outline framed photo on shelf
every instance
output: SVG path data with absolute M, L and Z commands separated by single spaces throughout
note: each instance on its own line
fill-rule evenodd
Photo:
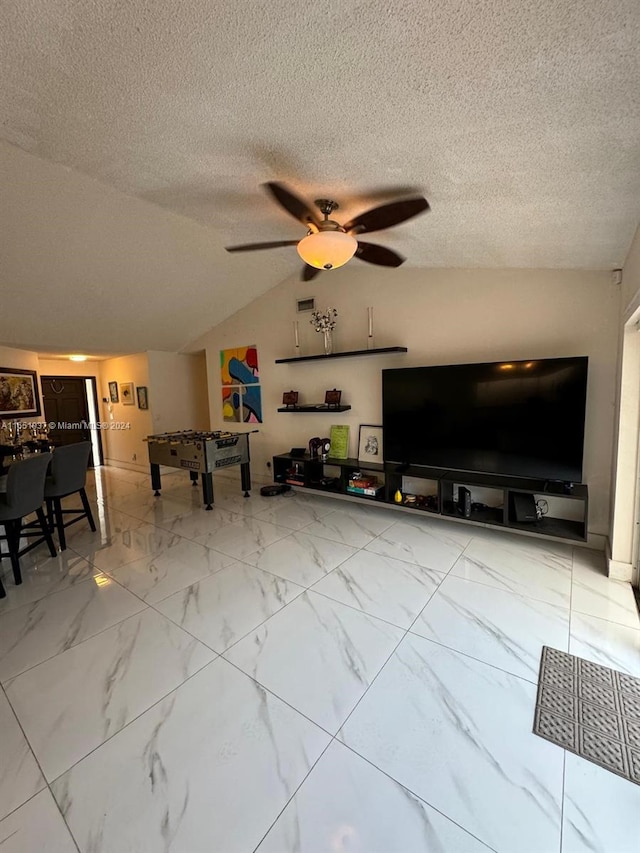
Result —
M 108 384 L 109 385 L 110 403 L 119 403 L 118 385 L 116 381 L 110 381 Z
M 383 463 L 383 427 L 380 425 L 360 425 L 359 430 L 358 457 L 358 461 L 363 461 Z
M 41 412 L 37 375 L 36 371 L 16 368 L 0 368 L 0 418 L 9 419 L 16 419 L 28 416 L 38 416 Z
M 297 405 L 299 396 L 299 391 L 293 391 L 284 392 L 282 401 L 283 405 L 288 406 L 293 406 Z
M 335 389 L 325 391 L 325 405 L 329 407 L 338 407 L 340 404 L 342 391 Z
M 134 382 L 127 382 L 125 383 L 120 383 L 120 392 L 122 399 L 123 405 L 135 405 L 134 394 Z
M 148 408 L 147 386 L 136 386 L 137 403 L 139 409 L 147 410 Z

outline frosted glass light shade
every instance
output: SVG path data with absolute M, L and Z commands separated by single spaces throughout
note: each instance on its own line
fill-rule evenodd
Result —
M 342 266 L 353 257 L 358 245 L 357 240 L 344 232 L 338 231 L 325 231 L 311 234 L 302 239 L 297 245 L 298 254 L 307 264 L 320 269 L 332 269 Z

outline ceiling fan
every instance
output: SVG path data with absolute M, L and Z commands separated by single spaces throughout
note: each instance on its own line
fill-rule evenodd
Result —
M 328 217 L 340 206 L 332 199 L 316 199 L 315 204 L 324 216 L 324 220 L 303 200 L 297 196 L 281 182 L 266 182 L 265 186 L 275 200 L 291 215 L 308 228 L 308 234 L 300 240 L 277 241 L 247 244 L 225 247 L 228 252 L 252 251 L 287 246 L 297 246 L 298 255 L 306 262 L 302 272 L 302 280 L 309 281 L 322 270 L 334 269 L 345 264 L 354 256 L 369 263 L 391 267 L 399 267 L 406 259 L 386 247 L 356 239 L 360 234 L 369 233 L 395 226 L 431 208 L 423 196 L 416 196 L 379 206 L 358 215 L 343 226 Z

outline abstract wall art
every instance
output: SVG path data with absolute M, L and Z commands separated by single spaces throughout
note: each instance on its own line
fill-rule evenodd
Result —
M 257 350 L 255 345 L 220 350 L 220 364 L 222 391 L 222 406 L 223 420 L 227 422 L 262 423 L 262 409 Z

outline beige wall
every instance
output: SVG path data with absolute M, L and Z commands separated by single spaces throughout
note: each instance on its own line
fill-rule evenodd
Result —
M 614 464 L 614 499 L 612 503 L 612 515 L 610 541 L 611 551 L 609 564 L 610 574 L 618 578 L 638 582 L 637 569 L 633 564 L 637 560 L 636 523 L 638 516 L 638 460 L 640 413 L 640 334 L 637 325 L 640 320 L 640 227 L 636 234 L 624 266 L 623 275 L 620 323 L 620 352 L 619 415 L 615 445 Z
M 143 471 L 148 471 L 148 459 L 147 446 L 143 439 L 152 433 L 152 424 L 151 411 L 138 409 L 135 397 L 135 386 L 149 386 L 149 371 L 146 353 L 138 354 L 100 361 L 100 377 L 98 385 L 98 393 L 101 410 L 101 421 L 111 423 L 110 429 L 103 431 L 103 450 L 106 464 L 115 464 Z M 119 384 L 126 382 L 134 382 L 134 405 L 123 405 L 121 392 L 119 395 L 120 401 L 114 404 L 102 402 L 103 398 L 109 399 L 109 389 L 108 384 L 112 380 Z M 116 428 L 116 424 L 129 425 L 122 429 Z
M 208 429 L 209 419 L 206 361 L 204 352 L 195 354 L 184 354 L 154 351 L 149 351 L 147 355 L 149 368 L 149 403 L 152 414 L 153 433 L 190 429 Z
M 69 360 L 39 358 L 39 376 L 63 376 L 92 377 L 96 379 L 98 390 L 98 396 L 101 397 L 99 384 L 100 370 L 100 362 L 88 360 L 84 362 L 73 362 Z
M 148 453 L 145 438 L 152 433 L 185 429 L 207 429 L 209 424 L 205 353 L 185 354 L 151 351 L 100 361 L 99 366 L 98 395 L 100 400 L 101 420 L 114 425 L 103 433 L 103 449 L 106 463 L 120 465 L 148 472 Z M 134 386 L 147 386 L 148 410 L 138 410 L 136 396 L 133 406 L 123 404 L 121 392 L 119 404 L 104 403 L 103 398 L 109 398 L 109 381 L 134 382 Z M 129 425 L 124 429 L 115 428 L 118 423 Z
M 381 372 L 383 368 L 464 362 L 588 355 L 590 360 L 585 449 L 584 478 L 590 488 L 590 532 L 605 536 L 608 532 L 620 288 L 611 284 L 609 272 L 532 270 L 383 270 L 355 264 L 342 270 L 320 274 L 318 280 L 305 284 L 292 277 L 228 319 L 193 344 L 194 349 L 204 347 L 207 353 L 212 428 L 222 427 L 218 356 L 221 348 L 253 344 L 258 346 L 264 415 L 259 435 L 252 436 L 252 473 L 270 479 L 266 464 L 272 455 L 306 443 L 310 437 L 328 435 L 331 423 L 351 424 L 351 454 L 355 456 L 359 423 L 381 423 Z M 302 355 L 321 352 L 321 336 L 310 327 L 308 313 L 296 314 L 296 298 L 315 296 L 318 307 L 334 306 L 340 311 L 335 336 L 337 350 L 366 348 L 367 306 L 374 306 L 375 346 L 407 345 L 407 355 L 361 357 L 287 365 L 274 365 L 275 359 L 294 355 L 293 321 L 299 320 Z M 353 408 L 342 415 L 276 414 L 284 390 L 299 390 L 303 402 L 322 402 L 326 388 L 343 389 L 343 400 Z

